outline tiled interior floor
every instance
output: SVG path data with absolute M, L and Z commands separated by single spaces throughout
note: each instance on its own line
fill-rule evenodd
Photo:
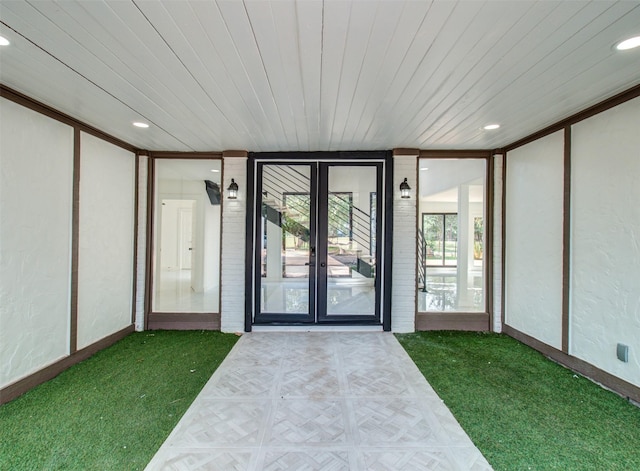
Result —
M 154 304 L 153 308 L 155 312 L 218 312 L 219 298 L 218 291 L 218 287 L 214 286 L 203 292 L 195 292 L 192 287 L 192 270 L 162 270 L 158 278 L 159 283 L 155 290 Z
M 366 333 L 326 332 L 310 333 L 288 332 L 245 333 L 217 370 L 148 466 L 146 470 L 310 470 L 384 470 L 491 470 L 489 465 L 421 374 L 392 334 L 379 332 Z

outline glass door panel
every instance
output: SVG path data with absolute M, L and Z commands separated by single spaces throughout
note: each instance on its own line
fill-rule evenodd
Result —
M 325 165 L 321 167 L 320 178 L 319 233 L 319 260 L 320 266 L 318 271 L 319 319 L 324 321 L 352 318 L 379 317 L 377 281 L 377 266 L 378 252 L 377 219 L 381 180 L 379 175 L 381 166 L 376 164 L 356 165 Z
M 309 322 L 314 321 L 315 265 L 315 182 L 315 164 L 264 164 L 258 167 L 258 184 L 257 239 L 259 271 L 256 282 L 257 292 L 256 321 Z
M 423 263 L 428 266 L 457 266 L 458 243 L 457 239 L 458 229 L 458 214 L 434 214 L 424 213 L 422 219 L 422 228 L 426 249 L 423 253 L 424 258 Z
M 486 209 L 486 186 L 487 164 L 485 159 L 457 159 L 430 158 L 420 159 L 419 210 L 422 215 L 422 264 L 418 268 L 418 312 L 485 312 L 485 301 L 486 267 L 483 260 L 486 237 L 484 224 Z
M 204 159 L 157 159 L 154 164 L 154 224 L 151 313 L 212 313 L 219 312 L 220 249 L 221 199 L 220 183 L 221 161 Z

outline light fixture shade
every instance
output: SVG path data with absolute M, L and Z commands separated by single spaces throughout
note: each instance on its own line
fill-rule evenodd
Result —
M 228 188 L 228 198 L 231 199 L 237 199 L 238 185 L 234 180 L 232 177 L 231 182 L 231 183 Z
M 401 198 L 407 199 L 410 198 L 410 192 L 411 188 L 408 183 L 406 178 L 404 178 L 404 180 L 400 185 Z

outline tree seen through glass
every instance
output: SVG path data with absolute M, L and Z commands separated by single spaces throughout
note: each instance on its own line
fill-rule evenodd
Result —
M 422 228 L 426 246 L 424 263 L 429 266 L 457 266 L 458 224 L 458 217 L 457 213 L 423 213 Z

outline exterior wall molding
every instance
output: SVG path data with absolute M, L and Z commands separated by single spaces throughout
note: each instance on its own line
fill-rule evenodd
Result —
M 76 351 L 68 356 L 25 377 L 5 387 L 0 390 L 0 404 L 6 403 L 16 398 L 37 386 L 55 377 L 72 366 L 90 357 L 94 354 L 112 345 L 127 336 L 135 330 L 133 324 L 121 330 L 110 335 L 86 347 Z
M 640 403 L 640 388 L 589 363 L 553 347 L 513 328 L 508 325 L 503 325 L 503 332 L 507 335 L 538 351 L 550 359 L 586 377 L 596 383 L 624 397 L 637 403 Z
M 635 86 L 616 95 L 581 111 L 563 120 L 553 124 L 543 129 L 525 137 L 504 147 L 505 152 L 510 151 L 516 148 L 532 142 L 555 132 L 563 130 L 567 127 L 577 123 L 609 109 L 613 108 L 628 101 L 640 96 L 640 85 Z
M 0 83 L 0 96 L 55 120 L 61 122 L 79 130 L 129 151 L 134 153 L 141 150 L 132 145 L 85 123 L 64 113 L 8 87 Z

